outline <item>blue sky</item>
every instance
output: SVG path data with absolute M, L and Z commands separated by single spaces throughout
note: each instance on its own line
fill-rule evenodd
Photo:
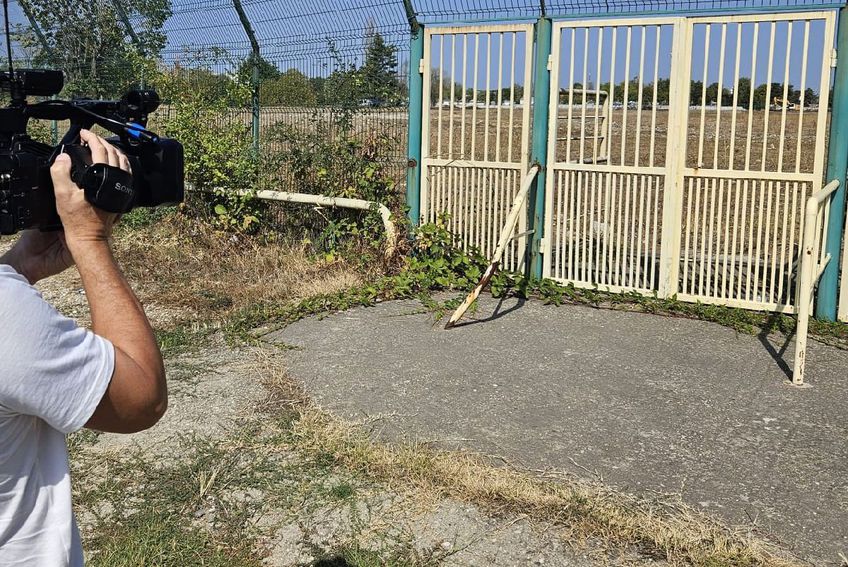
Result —
M 405 17 L 400 1 L 389 3 L 383 0 L 242 0 L 260 39 L 264 55 L 284 69 L 297 68 L 310 75 L 326 75 L 332 70 L 333 62 L 327 51 L 327 41 L 330 37 L 348 62 L 361 63 L 364 43 L 364 31 L 372 21 L 390 42 L 400 45 L 399 60 L 403 71 L 407 68 Z M 171 60 L 179 58 L 184 50 L 214 45 L 228 49 L 237 59 L 248 52 L 246 39 L 230 0 L 173 0 L 174 14 L 166 25 L 169 41 L 166 57 Z M 448 4 L 441 0 L 413 0 L 425 19 L 450 18 L 462 12 L 504 17 L 530 15 L 529 2 L 510 2 L 506 0 L 453 0 Z M 705 25 L 695 25 L 692 65 L 693 79 L 702 80 L 705 53 L 709 52 L 707 83 L 719 80 L 721 26 L 713 26 L 709 45 L 705 41 Z M 819 90 L 824 29 L 822 20 L 811 23 L 806 85 Z M 796 23 L 792 28 L 789 80 L 798 88 L 802 81 L 804 24 Z M 778 23 L 775 30 L 775 52 L 773 82 L 783 82 L 789 31 L 787 23 Z M 730 86 L 734 80 L 737 24 L 729 24 L 727 30 L 723 83 Z M 771 24 L 760 25 L 756 85 L 767 81 L 767 72 L 764 63 L 768 58 Z M 754 33 L 752 23 L 741 26 L 741 76 L 751 76 L 751 51 Z M 664 26 L 661 30 L 659 76 L 666 79 L 670 74 L 671 26 Z M 646 54 L 645 76 L 652 80 L 654 73 L 653 53 L 657 40 L 656 28 L 650 26 L 646 33 Z M 633 28 L 630 78 L 638 74 L 642 33 L 639 26 Z M 615 82 L 624 80 L 625 31 L 619 30 L 616 56 Z M 583 82 L 583 30 L 577 30 L 574 74 L 575 81 Z M 597 28 L 590 33 L 589 70 L 592 84 L 597 82 L 597 32 Z M 607 28 L 602 46 L 605 55 L 601 70 L 602 82 L 608 82 L 610 74 L 611 31 Z M 568 83 L 570 31 L 563 32 L 561 87 Z M 485 88 L 486 55 L 483 48 L 479 58 L 478 88 Z M 26 19 L 15 1 L 10 4 L 12 22 L 26 24 Z M 576 0 L 548 0 L 551 9 L 565 8 Z M 515 52 L 519 63 L 524 59 L 524 38 L 520 36 Z M 458 80 L 462 67 L 461 40 L 457 45 L 456 64 Z M 493 89 L 497 78 L 497 57 L 492 57 L 491 72 Z M 512 37 L 505 36 L 504 53 L 511 55 Z M 691 4 L 710 6 L 730 0 L 709 0 Z M 435 68 L 441 41 L 437 38 L 433 43 Z M 445 68 L 450 69 L 449 40 L 446 45 Z M 517 81 L 523 81 L 523 65 L 518 63 Z M 510 71 L 505 68 L 502 84 L 507 87 Z M 812 4 L 817 0 L 783 0 L 779 5 L 791 1 Z M 644 1 L 642 6 L 655 7 L 664 2 Z M 493 49 L 497 55 L 499 36 L 495 36 Z M 503 6 L 526 6 L 505 12 Z M 760 6 L 773 0 L 751 0 Z M 619 2 L 633 9 L 634 1 Z
M 739 54 L 739 76 L 752 78 L 752 54 L 756 34 L 756 72 L 752 82 L 757 85 L 769 82 L 769 57 L 773 30 L 774 42 L 771 82 L 785 82 L 787 57 L 789 61 L 788 82 L 798 88 L 804 86 L 819 90 L 825 46 L 825 24 L 823 20 L 812 20 L 808 29 L 805 22 L 778 22 L 772 27 L 772 23 L 713 25 L 707 38 L 707 25 L 699 23 L 694 26 L 692 59 L 690 63 L 693 80 L 703 81 L 705 62 L 707 69 L 707 84 L 718 82 L 721 77 L 724 88 L 731 88 L 735 80 L 737 50 Z M 599 28 L 564 29 L 561 33 L 560 86 L 568 86 L 572 76 L 571 52 L 572 36 L 574 41 L 573 81 L 594 85 L 611 81 L 613 37 L 616 34 L 615 71 L 612 75 L 615 84 L 625 79 L 627 55 L 627 27 L 603 29 L 603 40 Z M 651 82 L 656 74 L 662 79 L 671 77 L 672 25 L 632 26 L 629 74 L 630 80 L 639 75 L 643 39 L 645 44 L 644 82 Z M 446 82 L 451 75 L 451 49 L 455 51 L 455 77 L 462 82 L 464 36 L 460 36 L 453 47 L 453 36 L 442 37 L 436 36 L 433 41 L 432 68 L 438 69 L 443 56 Z M 504 34 L 503 39 L 504 67 L 501 85 L 508 86 L 510 81 L 512 43 L 516 40 L 517 75 L 522 82 L 525 35 Z M 488 39 L 484 36 L 479 47 L 477 89 L 485 89 Z M 496 89 L 501 36 L 497 34 L 492 37 L 492 59 L 490 63 L 490 87 Z M 472 64 L 475 40 L 470 36 L 468 42 L 469 61 L 466 65 L 466 82 L 470 88 L 473 83 Z M 588 64 L 584 75 L 584 58 L 588 33 Z M 724 58 L 720 57 L 723 26 L 725 36 Z M 655 70 L 656 47 L 659 47 L 659 64 Z M 598 77 L 599 47 L 601 51 L 600 81 Z M 804 48 L 804 35 L 808 37 L 806 55 Z M 803 74 L 805 58 L 808 63 Z M 757 24 L 760 30 L 755 34 Z

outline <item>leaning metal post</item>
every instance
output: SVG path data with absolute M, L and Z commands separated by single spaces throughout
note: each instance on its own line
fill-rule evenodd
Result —
M 418 22 L 411 0 L 404 0 L 404 5 L 409 22 L 411 35 L 410 44 L 410 55 L 408 83 L 409 87 L 408 118 L 408 160 L 406 202 L 409 209 L 408 216 L 413 226 L 417 226 L 420 221 L 421 163 L 422 155 L 423 86 L 423 76 L 420 68 L 424 53 L 424 27 Z
M 26 16 L 39 42 L 42 46 L 49 59 L 55 63 L 54 53 L 52 48 L 48 42 L 34 16 L 27 0 L 19 0 L 19 4 Z M 58 124 L 56 120 L 51 120 L 51 137 L 53 146 L 58 144 Z M 51 97 L 55 100 L 56 96 Z
M 144 58 L 145 54 L 143 46 L 131 23 L 123 6 L 119 0 L 112 0 L 112 4 L 114 5 L 118 18 L 124 26 L 127 33 L 135 45 L 140 55 Z M 140 86 L 143 90 L 145 86 L 144 67 L 142 64 L 142 75 L 140 79 Z
M 830 209 L 828 226 L 826 254 L 830 254 L 831 260 L 822 275 L 819 285 L 816 306 L 816 317 L 829 321 L 836 321 L 837 309 L 838 280 L 840 271 L 841 248 L 844 232 L 846 197 L 846 173 L 848 173 L 848 7 L 842 7 L 839 13 L 837 47 L 837 61 L 832 100 L 832 108 L 826 181 L 839 180 L 841 184 L 834 194 Z
M 249 20 L 242 6 L 241 0 L 233 0 L 233 4 L 250 42 L 252 50 L 253 67 L 251 84 L 252 96 L 252 119 L 253 141 L 254 151 L 258 153 L 259 149 L 260 121 L 260 110 L 259 93 L 260 79 L 259 75 L 260 57 L 260 47 Z
M 549 65 L 552 43 L 552 21 L 547 18 L 540 18 L 535 27 L 536 42 L 535 55 L 535 73 L 533 93 L 534 110 L 532 127 L 533 139 L 531 154 L 531 163 L 540 165 L 540 170 L 528 200 L 529 227 L 533 231 L 528 248 L 529 261 L 526 266 L 530 276 L 541 278 L 543 273 L 542 242 L 544 227 L 546 172 L 548 137 L 549 131 L 550 72 Z

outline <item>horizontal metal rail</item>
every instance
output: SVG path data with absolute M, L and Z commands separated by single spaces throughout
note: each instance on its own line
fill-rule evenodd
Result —
M 309 194 L 295 193 L 264 190 L 257 192 L 255 196 L 260 199 L 305 204 L 311 204 L 326 207 L 334 207 L 368 211 L 375 208 L 380 214 L 383 222 L 386 235 L 386 256 L 390 257 L 395 254 L 397 233 L 394 223 L 391 219 L 391 212 L 386 206 L 374 201 Z
M 814 292 L 822 273 L 831 259 L 830 254 L 826 254 L 826 239 L 831 197 L 840 185 L 840 180 L 833 180 L 822 189 L 810 196 L 807 202 L 805 214 L 805 223 L 801 255 L 801 268 L 798 287 L 796 341 L 793 377 L 793 383 L 799 386 L 804 384 L 805 374 L 806 352 L 810 315 L 812 308 Z

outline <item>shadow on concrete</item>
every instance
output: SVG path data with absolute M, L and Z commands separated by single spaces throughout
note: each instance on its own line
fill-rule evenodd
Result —
M 776 349 L 769 339 L 770 335 L 768 329 L 772 327 L 779 315 L 774 314 L 767 319 L 765 327 L 757 336 L 760 342 L 779 368 L 790 382 L 792 380 L 793 370 L 785 358 L 786 353 L 794 342 L 795 334 L 794 329 L 790 335 L 786 336 L 783 345 Z
M 502 308 L 505 302 L 506 297 L 500 298 L 491 315 L 485 318 L 477 319 L 467 319 L 468 315 L 466 313 L 466 319 L 460 320 L 453 328 L 460 328 L 482 323 L 485 323 L 497 320 L 519 309 L 525 305 L 526 300 L 522 298 L 518 298 L 514 305 L 511 306 L 504 310 Z

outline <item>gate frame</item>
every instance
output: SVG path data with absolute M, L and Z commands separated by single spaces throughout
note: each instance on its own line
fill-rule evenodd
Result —
M 646 17 L 626 17 L 596 18 L 585 20 L 559 20 L 554 22 L 550 64 L 551 69 L 548 132 L 547 166 L 551 173 L 546 178 L 543 253 L 543 277 L 550 279 L 553 265 L 552 209 L 557 167 L 556 154 L 556 140 L 558 124 L 560 67 L 560 59 L 562 52 L 562 30 L 567 29 L 635 26 L 648 25 L 672 25 L 672 76 L 680 78 L 670 81 L 669 104 L 669 133 L 682 124 L 685 131 L 688 117 L 688 104 L 686 100 L 691 71 L 684 55 L 688 55 L 691 44 L 691 26 L 687 25 L 688 18 L 681 16 L 650 16 Z M 664 167 L 650 166 L 616 166 L 575 163 L 564 169 L 581 171 L 600 170 L 639 172 L 650 174 L 650 170 L 664 170 L 652 173 L 665 176 L 663 197 L 662 228 L 660 251 L 660 274 L 657 293 L 661 297 L 668 297 L 677 293 L 676 284 L 679 271 L 679 261 L 675 264 L 675 257 L 679 258 L 679 252 L 672 257 L 667 241 L 680 247 L 681 231 L 671 230 L 669 218 L 678 218 L 682 210 L 682 190 L 671 190 L 679 184 L 681 189 L 684 178 L 686 139 L 682 140 L 682 149 L 679 137 L 668 135 L 666 142 L 666 163 Z M 583 282 L 572 282 L 575 287 L 600 289 L 614 293 L 631 290 L 618 286 L 596 285 Z
M 422 75 L 422 108 L 420 157 L 419 211 L 418 220 L 426 223 L 430 200 L 430 167 L 459 166 L 499 169 L 513 169 L 519 173 L 518 180 L 524 179 L 531 166 L 531 128 L 533 124 L 533 89 L 524 89 L 525 102 L 521 110 L 522 127 L 520 148 L 511 162 L 494 161 L 469 159 L 459 159 L 432 157 L 430 139 L 433 104 L 439 102 L 431 100 L 432 83 L 431 68 L 433 62 L 432 43 L 433 36 L 464 35 L 506 33 L 525 34 L 524 74 L 522 78 L 525 84 L 534 85 L 534 59 L 537 42 L 535 37 L 536 24 L 527 22 L 507 23 L 499 23 L 471 25 L 423 26 L 423 55 L 420 65 Z M 528 244 L 532 247 L 532 240 L 525 235 L 519 238 L 519 265 L 530 266 L 526 252 Z M 526 216 L 521 216 L 519 230 L 524 231 L 528 225 Z M 531 221 L 533 210 L 531 202 L 527 206 Z
M 568 28 L 618 27 L 648 25 L 673 25 L 668 132 L 684 132 L 676 136 L 669 135 L 667 141 L 665 172 L 659 264 L 659 278 L 655 292 L 661 298 L 676 297 L 680 292 L 679 286 L 685 180 L 693 171 L 687 167 L 689 102 L 694 29 L 697 24 L 709 24 L 789 21 L 796 15 L 825 21 L 826 39 L 835 40 L 836 10 L 818 7 L 809 10 L 797 9 L 767 12 L 759 11 L 691 15 L 632 17 L 612 17 L 558 20 L 554 22 L 551 56 L 551 70 L 548 135 L 548 167 L 551 171 L 546 184 L 543 251 L 544 277 L 551 278 L 553 261 L 552 252 L 553 202 L 556 164 L 556 146 L 554 142 L 558 126 L 559 78 L 562 53 L 562 30 Z M 823 177 L 829 161 L 823 156 L 811 174 L 801 175 L 810 183 L 812 194 L 821 189 L 830 180 Z M 822 99 L 827 103 L 830 87 L 835 87 L 827 60 L 831 58 L 831 49 L 826 42 L 820 85 Z M 755 310 L 761 308 L 747 301 L 725 298 L 693 297 L 689 300 Z M 843 263 L 841 318 L 848 319 L 848 246 Z M 819 114 L 817 149 L 823 155 L 827 134 L 827 112 Z M 734 170 L 704 170 L 704 174 L 715 174 L 719 177 L 738 175 L 752 176 L 761 172 Z M 596 288 L 614 292 L 634 290 L 617 286 L 597 285 L 581 282 L 570 282 L 576 287 Z M 767 172 L 771 177 L 800 176 L 784 172 Z M 634 172 L 642 167 L 620 166 L 617 170 Z M 566 170 L 587 171 L 594 168 L 579 169 L 579 164 L 570 164 Z M 796 312 L 796 305 L 783 308 L 780 312 Z M 848 13 L 844 7 L 840 15 Z M 848 231 L 843 241 L 848 242 Z M 832 210 L 832 215 L 840 214 Z

